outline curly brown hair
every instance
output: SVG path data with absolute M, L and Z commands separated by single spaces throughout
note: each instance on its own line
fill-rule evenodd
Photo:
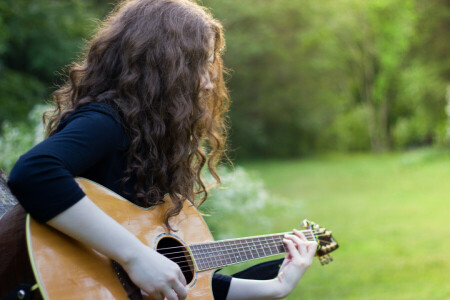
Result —
M 170 228 L 169 219 L 180 212 L 184 198 L 177 197 L 177 193 L 193 201 L 197 194 L 196 206 L 202 205 L 208 195 L 205 185 L 201 178 L 201 170 L 206 165 L 218 184 L 220 180 L 215 167 L 224 155 L 227 132 L 226 115 L 229 105 L 229 99 L 223 76 L 224 71 L 221 53 L 224 48 L 223 28 L 206 9 L 189 0 L 133 0 L 122 2 L 102 23 L 98 32 L 91 41 L 82 61 L 71 65 L 67 83 L 52 94 L 56 109 L 44 117 L 47 121 L 47 136 L 56 134 L 57 125 L 72 112 L 78 108 L 92 102 L 108 103 L 121 114 L 123 126 L 130 139 L 127 168 L 123 183 L 133 178 L 136 182 L 133 202 L 145 206 L 160 202 L 167 191 L 171 197 L 172 204 L 165 217 L 165 223 Z M 207 93 L 202 92 L 201 82 L 205 72 L 209 72 L 214 87 Z M 212 40 L 214 44 L 214 62 L 208 62 Z

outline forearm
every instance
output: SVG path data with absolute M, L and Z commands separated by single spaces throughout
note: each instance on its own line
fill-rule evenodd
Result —
M 311 264 L 317 248 L 317 243 L 307 241 L 306 237 L 299 231 L 294 229 L 292 234 L 286 235 L 283 241 L 287 247 L 288 253 L 281 266 L 278 275 L 275 279 L 259 281 L 260 280 L 249 280 L 234 278 L 232 279 L 227 297 L 227 300 L 252 299 L 280 299 L 288 296 L 297 285 L 305 272 Z
M 232 278 L 231 283 L 227 297 L 227 300 L 254 299 L 281 299 L 285 296 L 279 287 L 278 279 L 277 278 L 270 280 L 250 280 L 246 279 Z
M 49 225 L 94 249 L 114 260 L 122 264 L 129 262 L 144 245 L 132 234 L 123 227 L 99 208 L 86 196 L 75 204 L 49 221 Z

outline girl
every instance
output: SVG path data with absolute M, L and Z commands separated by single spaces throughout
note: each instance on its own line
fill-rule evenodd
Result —
M 224 47 L 222 27 L 204 8 L 188 0 L 134 0 L 124 2 L 109 16 L 93 39 L 83 61 L 71 67 L 67 84 L 54 93 L 55 111 L 47 119 L 48 138 L 20 158 L 11 173 L 9 186 L 24 208 L 39 222 L 44 222 L 104 254 L 120 264 L 139 288 L 156 299 L 185 299 L 187 295 L 184 276 L 177 265 L 141 242 L 91 202 L 74 180 L 74 176 L 81 176 L 99 183 L 142 206 L 158 205 L 166 192 L 171 196 L 171 208 L 166 212 L 165 223 L 170 229 L 170 218 L 180 213 L 183 200 L 175 195 L 182 194 L 189 200 L 200 194 L 198 205 L 207 199 L 206 188 L 199 174 L 206 164 L 210 173 L 220 182 L 215 168 L 223 154 L 226 136 L 225 116 L 229 102 L 223 78 L 221 52 Z M 212 281 L 216 299 L 269 299 L 285 297 L 292 291 L 312 261 L 317 245 L 308 241 L 296 230 L 284 240 L 289 250 L 277 278 L 265 281 L 239 279 L 217 274 Z

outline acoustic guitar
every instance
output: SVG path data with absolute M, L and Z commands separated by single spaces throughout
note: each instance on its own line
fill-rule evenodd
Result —
M 89 180 L 77 178 L 78 183 L 89 198 L 105 212 L 132 233 L 145 244 L 153 248 L 179 265 L 186 279 L 189 299 L 213 299 L 211 284 L 212 275 L 216 269 L 242 262 L 288 252 L 283 242 L 284 233 L 225 240 L 215 241 L 201 215 L 189 201 L 184 201 L 184 206 L 179 215 L 170 220 L 175 231 L 169 231 L 164 224 L 163 216 L 169 202 L 147 209 L 137 206 L 104 187 Z M 28 214 L 26 224 L 26 234 L 29 257 L 39 290 L 44 299 L 127 299 L 131 296 L 126 287 L 129 283 L 122 273 L 121 268 L 105 256 L 44 224 L 37 223 Z M 332 260 L 329 253 L 337 249 L 338 245 L 329 231 L 305 219 L 303 232 L 308 240 L 317 241 L 319 245 L 316 255 L 323 265 Z

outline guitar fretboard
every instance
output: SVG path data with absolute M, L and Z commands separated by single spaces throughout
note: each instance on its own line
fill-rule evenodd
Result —
M 268 235 L 262 236 L 220 241 L 195 244 L 190 245 L 190 249 L 199 271 L 218 268 L 242 262 L 279 254 L 287 252 L 287 247 L 284 245 L 283 240 L 285 233 L 280 234 Z M 314 240 L 314 236 L 307 235 L 308 239 Z

